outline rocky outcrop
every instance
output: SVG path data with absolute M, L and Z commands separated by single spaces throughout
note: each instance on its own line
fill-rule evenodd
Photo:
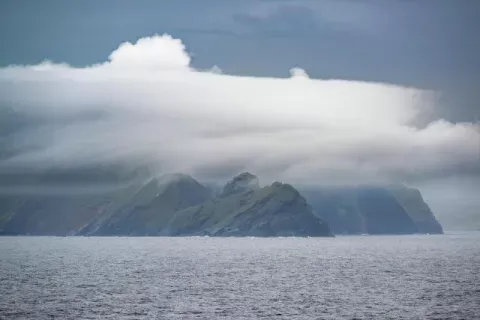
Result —
M 176 212 L 183 209 L 202 203 L 211 198 L 211 193 L 209 189 L 202 185 L 190 176 L 183 174 L 172 174 L 152 179 L 137 192 L 125 203 L 111 214 L 107 216 L 101 216 L 80 231 L 80 234 L 95 235 L 150 235 L 154 236 L 162 233 L 166 225 Z
M 422 233 L 440 234 L 443 233 L 443 229 L 441 225 L 437 220 L 427 204 L 423 199 L 422 195 L 418 189 L 410 188 L 403 186 L 398 185 L 387 187 L 386 190 L 395 198 L 412 220 L 416 226 L 417 232 Z
M 259 188 L 259 179 L 255 175 L 245 172 L 238 175 L 226 184 L 222 191 L 220 195 L 222 197 L 226 197 L 233 194 L 240 193 L 252 190 L 255 190 Z
M 262 188 L 258 187 L 258 179 L 250 174 L 242 174 L 227 184 L 226 188 L 229 192 L 223 192 L 221 196 L 206 202 L 198 206 L 179 211 L 168 225 L 168 234 L 172 235 L 199 234 L 218 236 L 332 236 L 329 227 L 323 220 L 314 215 L 311 207 L 295 188 L 290 185 L 277 182 Z M 245 181 L 244 177 L 248 177 L 247 181 L 255 181 L 253 189 L 251 183 L 241 184 L 247 188 L 231 188 L 232 182 Z

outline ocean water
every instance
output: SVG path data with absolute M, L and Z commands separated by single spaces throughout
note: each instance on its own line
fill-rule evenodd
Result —
M 460 233 L 443 235 L 383 236 L 340 236 L 333 238 L 203 238 L 57 237 L 0 237 L 0 319 L 480 319 L 480 233 Z

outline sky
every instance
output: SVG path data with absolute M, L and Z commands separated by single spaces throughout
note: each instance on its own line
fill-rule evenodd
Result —
M 437 211 L 445 207 L 442 202 L 469 203 L 468 207 L 478 209 L 473 185 L 479 187 L 480 157 L 479 105 L 480 61 L 480 2 L 475 0 L 455 1 L 346 0 L 326 1 L 258 1 L 77 1 L 5 1 L 0 2 L 0 100 L 2 107 L 35 121 L 35 125 L 3 138 L 7 151 L 0 165 L 5 170 L 74 165 L 125 158 L 154 163 L 164 171 L 183 171 L 205 179 L 221 180 L 239 171 L 248 170 L 265 177 L 266 181 L 282 179 L 299 184 L 338 184 L 403 182 L 418 187 Z

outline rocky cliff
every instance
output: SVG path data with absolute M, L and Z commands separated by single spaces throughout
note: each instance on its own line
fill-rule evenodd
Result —
M 312 205 L 316 214 L 327 222 L 335 234 L 401 234 L 424 233 L 438 234 L 443 232 L 442 228 L 431 211 L 418 190 L 396 185 L 377 187 L 368 186 L 337 188 L 309 188 L 301 191 Z

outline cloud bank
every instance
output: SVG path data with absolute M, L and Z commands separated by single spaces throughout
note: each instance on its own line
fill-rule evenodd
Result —
M 54 168 L 71 168 L 116 162 L 125 162 L 153 167 L 160 173 L 185 172 L 206 180 L 222 179 L 246 170 L 256 173 L 265 181 L 280 180 L 296 183 L 334 184 L 387 183 L 447 177 L 461 173 L 478 173 L 480 154 L 480 125 L 473 123 L 453 123 L 433 117 L 438 93 L 378 83 L 311 79 L 305 70 L 295 67 L 290 70 L 290 78 L 241 77 L 223 74 L 217 65 L 208 70 L 196 70 L 190 66 L 191 59 L 182 41 L 166 35 L 141 38 L 135 43 L 123 43 L 102 63 L 82 68 L 48 62 L 32 66 L 11 66 L 0 70 L 0 115 L 25 119 L 18 126 L 9 120 L 10 130 L 4 130 L 0 144 L 4 151 L 0 153 L 0 172 L 23 171 Z

